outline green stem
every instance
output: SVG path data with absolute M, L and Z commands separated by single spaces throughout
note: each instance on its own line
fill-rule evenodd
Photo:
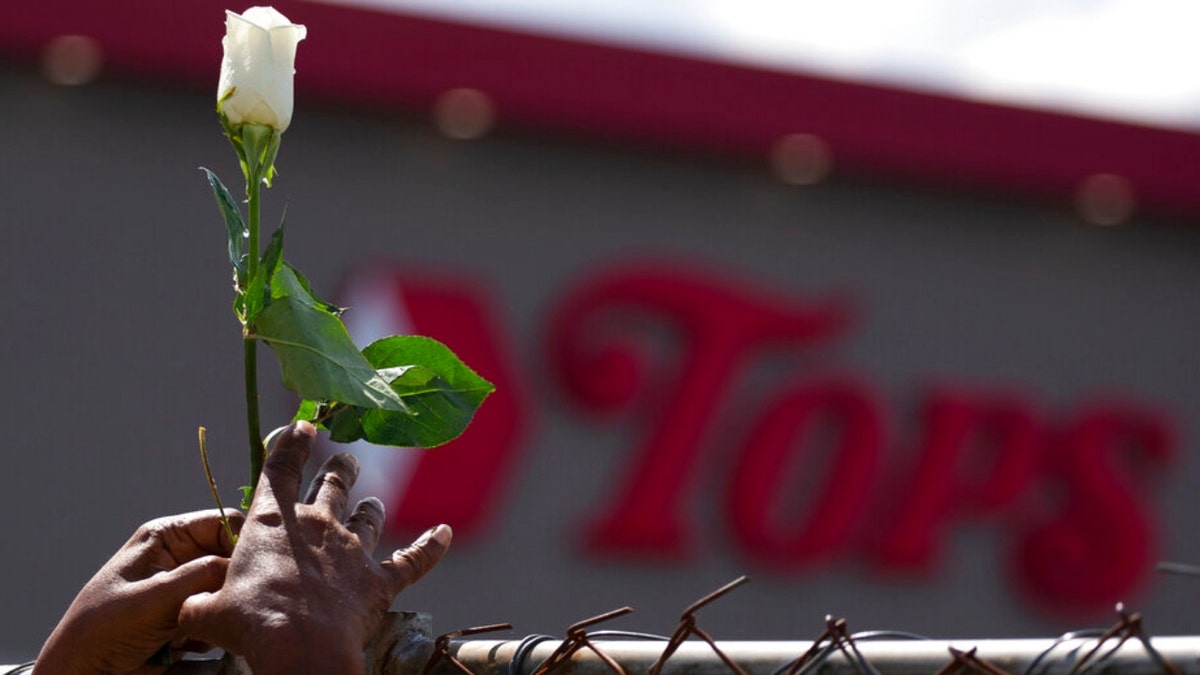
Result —
M 250 490 L 243 500 L 243 508 L 249 508 L 249 502 L 255 491 L 262 468 L 265 454 L 262 440 L 257 385 L 257 344 L 255 338 L 247 337 L 244 340 L 244 368 L 250 460 Z M 248 215 L 247 270 L 247 279 L 254 279 L 259 266 L 260 180 L 255 171 L 251 171 L 247 179 Z
M 229 540 L 232 545 L 236 546 L 238 538 L 233 531 L 220 498 L 220 494 L 211 470 L 206 448 L 206 428 L 202 426 L 198 428 L 198 439 L 203 468 L 213 497 L 220 514 L 221 521 Z

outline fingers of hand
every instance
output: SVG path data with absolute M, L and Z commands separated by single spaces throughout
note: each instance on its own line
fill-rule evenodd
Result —
M 390 561 L 385 561 L 382 566 L 386 573 L 390 575 L 392 592 L 396 594 L 417 581 L 435 566 L 445 554 L 449 548 L 452 536 L 451 528 L 443 524 L 429 530 L 408 547 L 394 552 Z
M 158 597 L 167 598 L 177 609 L 188 597 L 201 593 L 215 592 L 220 589 L 224 582 L 229 562 L 227 558 L 213 555 L 198 558 L 186 563 L 175 569 L 155 576 L 150 580 L 157 588 L 148 592 L 148 598 Z
M 217 509 L 208 510 L 185 515 L 179 524 L 188 536 L 179 538 L 181 542 L 192 541 L 198 550 L 192 557 L 210 554 L 228 556 L 232 554 L 234 544 L 225 528 L 221 510 Z M 230 528 L 235 535 L 239 532 L 245 520 L 244 514 L 234 509 L 224 509 L 224 516 L 227 520 Z M 172 542 L 167 542 L 169 547 Z M 176 557 L 181 557 L 177 552 Z
M 358 462 L 352 455 L 341 453 L 331 457 L 324 463 L 311 483 L 304 500 L 305 503 L 323 507 L 338 520 L 343 518 L 349 498 L 349 492 L 356 481 L 359 470 Z
M 126 546 L 135 548 L 138 562 L 135 566 L 147 575 L 160 570 L 173 568 L 200 557 L 210 555 L 229 556 L 232 552 L 232 543 L 222 524 L 219 510 L 214 509 L 155 519 L 141 526 Z M 245 517 L 237 511 L 226 511 L 232 529 L 237 533 Z
M 225 521 L 221 521 L 219 527 L 219 542 L 222 552 L 226 555 L 231 555 L 236 544 L 236 540 L 230 536 L 231 534 L 235 537 L 240 534 L 242 528 L 245 523 L 246 517 L 244 513 L 235 509 L 224 509 Z M 228 524 L 228 531 L 225 526 L 226 521 Z
M 266 507 L 276 504 L 291 504 L 297 501 L 304 467 L 310 454 L 315 437 L 315 429 L 307 422 L 301 421 L 290 426 L 280 433 L 264 463 L 263 478 L 259 485 L 258 492 L 264 494 L 256 495 L 255 502 L 256 507 L 262 501 Z
M 385 510 L 381 501 L 373 497 L 369 497 L 360 501 L 347 521 L 345 526 L 358 537 L 365 552 L 369 554 L 373 553 L 377 545 L 379 537 L 385 518 Z

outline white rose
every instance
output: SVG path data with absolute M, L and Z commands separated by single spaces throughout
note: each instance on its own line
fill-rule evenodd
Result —
M 298 42 L 306 37 L 306 27 L 293 24 L 281 13 L 270 7 L 252 7 L 240 15 L 227 9 L 227 33 L 223 40 L 224 53 L 218 91 L 221 112 L 226 116 L 230 125 L 257 124 L 272 127 L 281 133 L 289 126 L 293 111 L 293 83 L 295 56 Z

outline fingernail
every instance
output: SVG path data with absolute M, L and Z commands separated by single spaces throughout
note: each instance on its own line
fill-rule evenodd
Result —
M 447 525 L 441 524 L 423 533 L 416 543 L 416 545 L 423 545 L 427 543 L 431 540 L 435 541 L 443 547 L 449 546 L 452 536 L 452 529 Z
M 357 476 L 360 471 L 360 463 L 354 455 L 347 453 L 338 453 L 326 461 L 325 468 L 331 470 L 340 462 L 345 465 L 346 468 L 351 471 Z
M 272 448 L 275 441 L 279 436 L 281 434 L 289 429 L 289 426 L 281 426 L 270 432 L 263 440 L 263 446 L 266 448 Z

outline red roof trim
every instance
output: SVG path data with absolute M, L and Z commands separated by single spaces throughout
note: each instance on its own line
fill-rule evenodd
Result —
M 813 133 L 829 144 L 837 171 L 1052 199 L 1070 199 L 1083 179 L 1097 173 L 1117 173 L 1131 182 L 1141 209 L 1164 214 L 1200 216 L 1200 135 L 975 102 L 892 89 L 395 14 L 292 0 L 280 0 L 275 6 L 311 29 L 298 57 L 298 94 L 390 107 L 428 109 L 439 94 L 456 87 L 474 87 L 494 100 L 501 124 L 735 156 L 764 157 L 774 142 L 788 133 Z M 215 0 L 142 3 L 98 3 L 87 0 L 40 0 L 0 21 L 0 49 L 18 57 L 34 57 L 49 38 L 68 33 L 90 35 L 102 44 L 109 70 L 196 82 L 216 82 L 226 2 Z

